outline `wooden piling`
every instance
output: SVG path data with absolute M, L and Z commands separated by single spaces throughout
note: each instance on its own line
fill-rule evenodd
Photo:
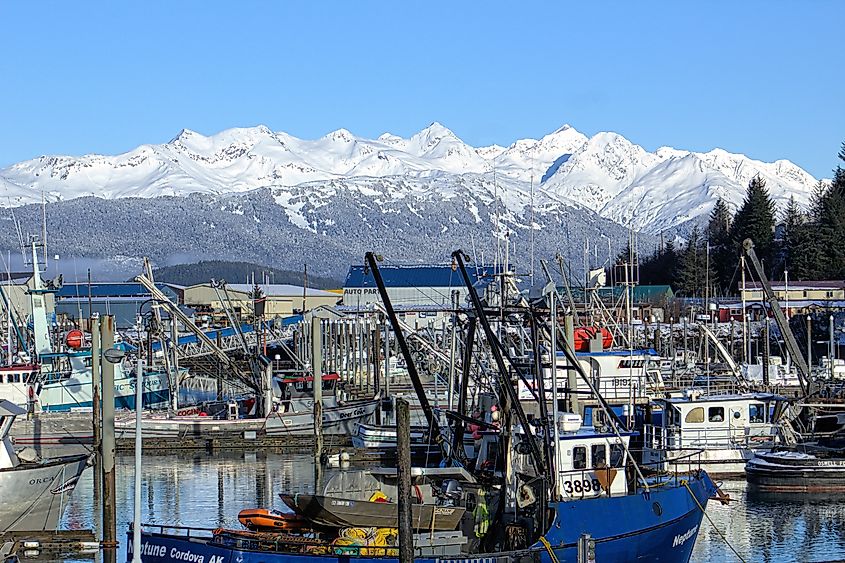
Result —
M 100 319 L 89 319 L 89 328 L 91 332 L 92 350 L 92 400 L 93 422 L 93 446 L 95 454 L 94 473 L 93 477 L 94 499 L 95 504 L 101 503 L 102 497 L 102 443 L 101 436 L 102 432 L 101 409 L 102 381 L 101 366 Z M 97 541 L 102 541 L 103 537 L 102 532 L 102 511 L 98 505 L 94 512 L 99 517 L 95 518 L 94 529 Z
M 314 445 L 315 481 L 315 487 L 319 486 L 321 465 L 321 460 L 323 449 L 322 422 L 322 376 L 321 319 L 312 316 L 311 323 L 311 341 L 312 345 L 311 362 L 314 408 L 313 406 L 314 428 L 314 433 L 315 441 Z
M 108 361 L 102 361 L 102 440 L 103 524 L 103 537 L 104 559 L 105 563 L 112 563 L 116 561 L 118 541 L 117 537 L 116 512 L 115 453 L 115 424 L 114 365 Z M 114 347 L 114 316 L 105 316 L 101 325 L 101 345 L 104 352 Z
M 399 554 L 401 563 L 412 563 L 414 558 L 413 536 L 412 525 L 411 486 L 410 414 L 408 401 L 397 397 L 396 402 L 397 459 L 398 483 L 398 492 Z

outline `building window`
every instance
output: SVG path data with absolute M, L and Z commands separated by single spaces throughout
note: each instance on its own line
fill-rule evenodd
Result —
M 710 407 L 708 410 L 708 420 L 711 422 L 722 422 L 725 420 L 724 415 L 724 407 Z
M 685 423 L 700 423 L 704 422 L 704 407 L 697 407 L 692 409 L 686 414 L 685 419 Z
M 582 446 L 578 446 L 573 449 L 573 469 L 586 469 L 586 447 Z

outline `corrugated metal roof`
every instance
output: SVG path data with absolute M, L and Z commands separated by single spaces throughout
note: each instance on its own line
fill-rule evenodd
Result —
M 149 293 L 146 288 L 139 283 L 133 282 L 91 282 L 91 297 L 140 297 L 144 296 L 149 297 Z M 57 298 L 87 297 L 89 295 L 88 282 L 82 282 L 80 283 L 66 283 L 60 288 L 56 294 Z M 173 290 L 165 284 L 161 283 L 155 285 L 167 293 L 173 294 Z
M 464 287 L 460 272 L 454 270 L 448 265 L 391 265 L 378 267 L 386 287 Z M 371 271 L 364 275 L 364 265 L 352 265 L 349 269 L 343 288 L 362 288 L 377 287 Z M 469 266 L 467 270 L 473 283 L 483 278 L 493 279 L 494 270 L 492 266 L 481 267 L 477 268 Z
M 265 295 L 269 297 L 297 297 L 301 298 L 303 294 L 303 287 L 299 286 L 284 284 L 259 284 L 259 287 L 263 290 Z M 306 291 L 306 296 L 321 297 L 337 297 L 339 296 L 335 293 L 317 289 L 308 288 Z M 243 293 L 250 293 L 255 285 L 250 284 L 226 284 L 229 289 Z
M 803 281 L 790 281 L 787 283 L 783 281 L 771 281 L 770 286 L 775 290 L 784 290 L 788 288 L 790 290 L 800 290 L 804 289 L 809 290 L 819 289 L 821 290 L 840 289 L 845 288 L 845 281 L 835 280 Z M 746 282 L 746 289 L 760 290 L 763 286 L 758 282 Z

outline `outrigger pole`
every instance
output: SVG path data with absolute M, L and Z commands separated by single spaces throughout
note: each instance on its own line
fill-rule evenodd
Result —
M 452 253 L 452 257 L 455 261 L 460 271 L 486 338 L 491 345 L 490 347 L 496 362 L 499 382 L 514 411 L 520 424 L 529 438 L 528 442 L 533 460 L 537 469 L 542 470 L 546 468 L 543 455 L 531 433 L 529 424 L 526 415 L 519 402 L 518 396 L 511 382 L 507 376 L 507 370 L 502 353 L 499 342 L 491 328 L 480 300 L 466 270 L 464 262 L 464 254 L 462 250 L 457 250 Z M 524 379 L 516 366 L 511 362 L 520 377 Z

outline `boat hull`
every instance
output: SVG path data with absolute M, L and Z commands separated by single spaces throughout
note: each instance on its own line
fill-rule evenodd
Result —
M 398 509 L 395 503 L 384 503 L 315 495 L 284 495 L 280 497 L 288 506 L 307 519 L 323 526 L 340 528 L 349 527 L 363 527 L 394 528 L 398 526 Z M 412 527 L 416 530 L 455 530 L 466 510 L 462 507 L 442 507 L 429 504 L 413 504 L 412 509 Z
M 583 533 L 590 533 L 595 540 L 596 561 L 650 561 L 666 563 L 685 563 L 689 561 L 703 515 L 702 508 L 717 489 L 705 472 L 690 478 L 688 485 L 663 486 L 648 493 L 555 503 L 556 517 L 545 536 L 558 561 L 576 563 L 578 539 Z M 399 562 L 397 557 L 322 555 L 260 551 L 220 544 L 180 534 L 151 533 L 145 530 L 142 534 L 141 552 L 145 563 L 156 563 L 175 560 L 212 561 L 216 563 L 246 563 L 369 562 Z M 418 556 L 414 560 L 421 563 L 492 563 L 505 560 L 515 562 L 552 562 L 547 547 L 539 543 L 521 551 L 435 557 Z M 132 560 L 134 546 L 130 530 L 127 562 Z
M 92 408 L 92 385 L 90 372 L 74 373 L 70 378 L 45 382 L 38 394 L 38 398 L 41 410 L 48 412 L 67 412 Z M 168 380 L 166 374 L 152 373 L 144 376 L 143 406 L 148 409 L 167 408 L 170 396 Z M 115 409 L 127 409 L 134 410 L 136 399 L 135 388 L 136 380 L 132 374 L 124 375 L 121 369 L 121 375 L 114 380 Z
M 748 448 L 737 447 L 733 448 L 655 450 L 646 448 L 643 453 L 643 461 L 647 468 L 665 472 L 687 471 L 694 469 L 701 469 L 707 472 L 712 478 L 739 477 L 744 476 L 747 462 L 754 457 L 759 450 Z
M 395 450 L 397 446 L 396 439 L 396 426 L 378 425 L 359 423 L 351 436 L 353 446 L 357 449 L 380 450 L 380 451 Z M 427 427 L 412 427 L 410 433 L 412 455 L 440 455 L 442 449 L 436 444 L 431 442 L 428 436 Z M 470 434 L 466 434 L 463 441 L 466 457 L 475 458 L 474 441 Z
M 251 432 L 270 437 L 301 436 L 314 436 L 313 412 L 307 411 L 301 412 L 275 413 L 265 419 L 252 419 L 220 420 L 194 416 L 169 418 L 150 416 L 145 416 L 142 422 L 142 438 L 201 438 L 214 434 Z M 351 403 L 341 406 L 323 408 L 323 434 L 328 435 L 349 435 L 359 421 L 368 420 L 373 414 L 378 404 L 377 400 L 371 400 Z M 120 439 L 135 439 L 135 417 L 116 420 L 116 437 Z
M 37 464 L 23 464 L 18 467 L 0 470 L 0 532 L 25 531 L 51 531 L 57 528 L 59 521 L 80 476 L 87 466 L 88 454 L 51 459 Z
M 746 468 L 746 474 L 750 489 L 754 492 L 767 493 L 801 493 L 808 494 L 831 493 L 845 493 L 845 459 L 820 459 L 813 456 L 804 456 L 791 458 L 774 455 L 763 455 L 750 461 Z

